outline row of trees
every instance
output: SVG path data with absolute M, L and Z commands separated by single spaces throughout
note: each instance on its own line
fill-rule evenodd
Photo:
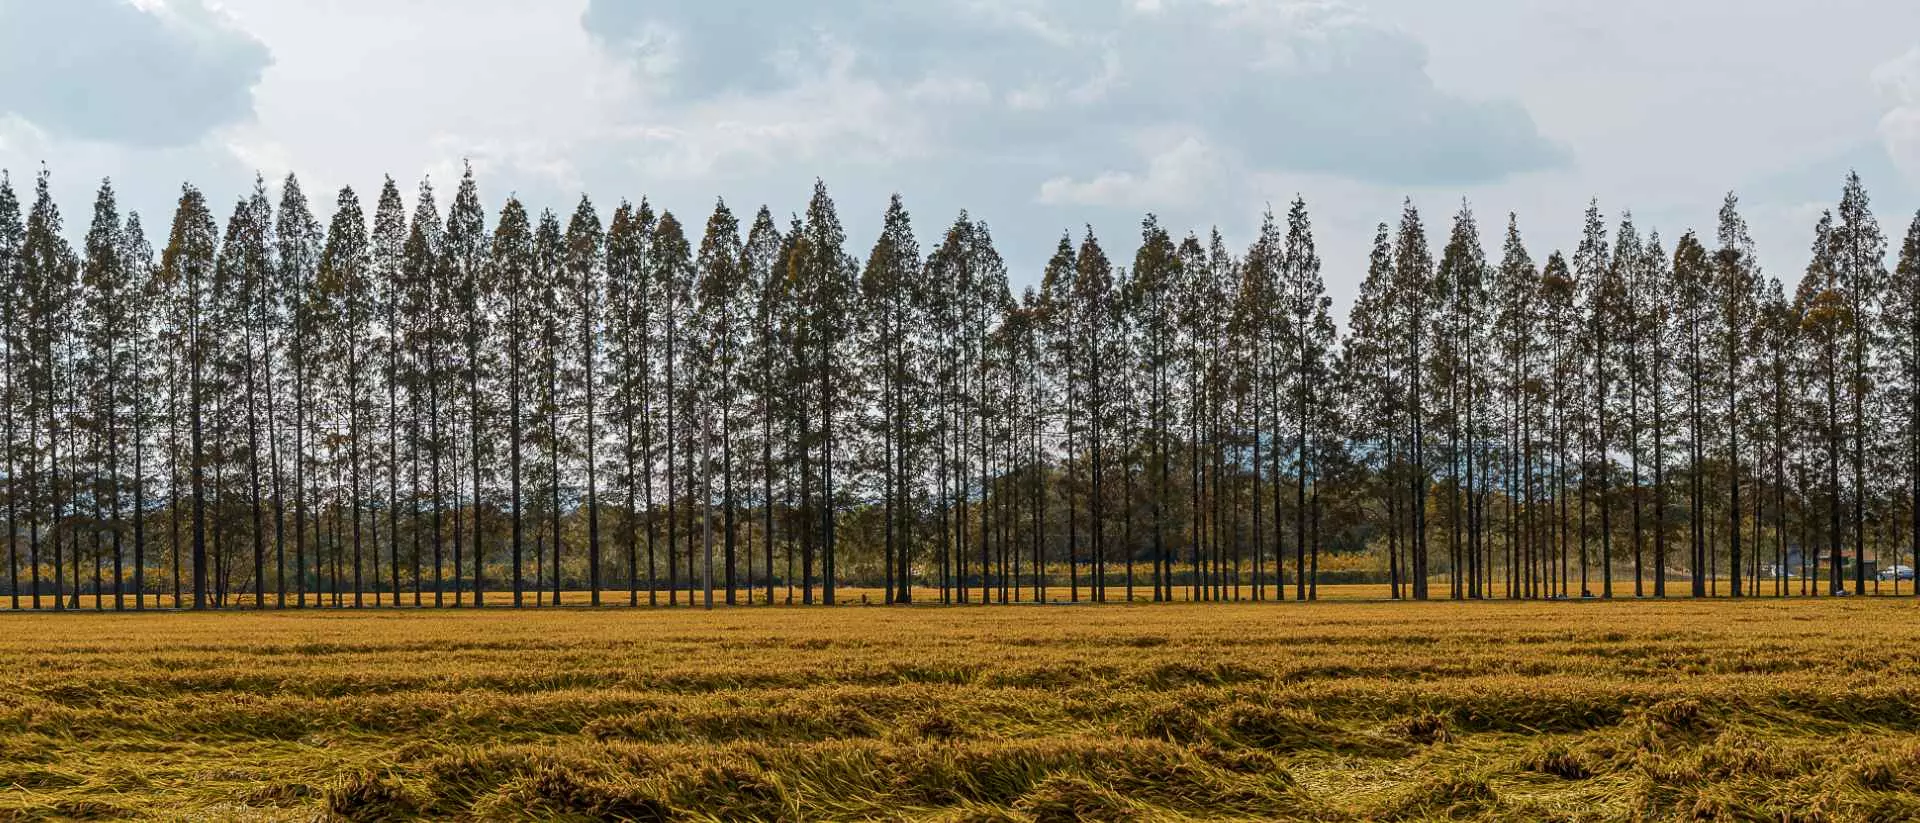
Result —
M 1035 287 L 1015 292 L 987 225 L 963 212 L 925 252 L 898 196 L 865 260 L 855 259 L 824 185 L 784 227 L 763 207 L 745 224 L 722 201 L 696 229 L 645 201 L 618 204 L 606 220 L 586 197 L 564 218 L 509 198 L 490 219 L 470 170 L 444 213 L 424 182 L 410 207 L 389 178 L 369 214 L 353 189 L 340 190 L 324 225 L 291 175 L 273 198 L 263 180 L 234 203 L 223 229 L 204 194 L 185 186 L 158 259 L 137 215 L 121 216 L 110 184 L 101 185 L 82 247 L 74 249 L 43 170 L 26 205 L 0 176 L 0 265 L 7 591 L 13 608 L 432 605 L 598 603 L 831 602 L 847 584 L 888 601 L 1314 598 L 1323 554 L 1373 556 L 1394 597 L 1482 597 L 1663 596 L 1682 578 L 1694 596 L 1866 591 L 1873 568 L 1912 558 L 1920 527 L 1920 216 L 1893 260 L 1857 175 L 1815 229 L 1810 262 L 1795 291 L 1762 272 L 1732 195 L 1713 234 L 1666 239 L 1590 206 L 1578 248 L 1535 261 L 1510 215 L 1495 260 L 1463 203 L 1436 257 L 1414 204 L 1379 231 L 1344 335 L 1334 325 L 1306 203 L 1296 200 L 1237 255 L 1218 232 L 1178 238 L 1147 216 L 1131 264 L 1117 267 L 1091 229 L 1063 237 Z

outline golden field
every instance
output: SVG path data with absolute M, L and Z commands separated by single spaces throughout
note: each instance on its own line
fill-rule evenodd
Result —
M 677 610 L 306 611 L 290 613 L 0 614 L 0 819 L 115 818 L 273 820 L 351 819 L 918 820 L 1920 820 L 1920 606 L 1903 598 L 1764 601 L 1221 604 Z

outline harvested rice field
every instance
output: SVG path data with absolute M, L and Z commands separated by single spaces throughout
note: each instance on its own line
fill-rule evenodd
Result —
M 1091 821 L 1306 820 L 1920 820 L 1920 606 L 1902 598 L 1772 601 L 1217 604 L 688 610 L 312 610 L 278 613 L 0 614 L 0 819 L 397 820 L 796 820 Z

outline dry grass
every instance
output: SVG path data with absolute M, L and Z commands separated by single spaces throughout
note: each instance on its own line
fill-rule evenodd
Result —
M 1784 602 L 1400 603 L 677 611 L 606 610 L 0 615 L 0 818 L 276 819 L 990 820 L 1467 819 L 1532 820 L 1887 820 L 1920 818 L 1920 607 L 1901 599 Z

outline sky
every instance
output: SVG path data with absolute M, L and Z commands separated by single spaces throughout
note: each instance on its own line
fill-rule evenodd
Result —
M 564 214 L 586 193 L 608 214 L 621 198 L 647 199 L 697 225 L 720 197 L 739 213 L 767 205 L 781 218 L 803 207 L 816 177 L 830 186 L 856 255 L 865 257 L 891 193 L 903 194 L 925 249 L 962 210 L 988 224 L 1019 286 L 1033 283 L 1063 232 L 1094 231 L 1117 263 L 1129 262 L 1146 212 L 1180 232 L 1218 227 L 1236 249 L 1248 245 L 1263 213 L 1303 196 L 1311 209 L 1328 287 L 1343 311 L 1359 286 L 1374 228 L 1412 198 L 1438 245 L 1463 202 L 1474 210 L 1491 245 L 1512 211 L 1536 259 L 1574 244 L 1589 199 L 1671 239 L 1691 228 L 1710 234 L 1722 196 L 1738 193 L 1767 271 L 1792 283 L 1805 266 L 1814 222 L 1857 168 L 1895 247 L 1920 204 L 1920 4 L 1886 0 L 976 0 L 305 0 L 0 0 L 0 164 L 23 190 L 45 162 L 72 234 L 83 232 L 94 189 L 110 176 L 125 208 L 138 209 L 159 241 L 184 180 L 221 204 L 294 171 L 318 207 L 349 184 L 370 201 L 386 174 L 408 191 L 429 177 L 448 201 L 463 162 L 472 163 L 491 213 L 511 194 Z

